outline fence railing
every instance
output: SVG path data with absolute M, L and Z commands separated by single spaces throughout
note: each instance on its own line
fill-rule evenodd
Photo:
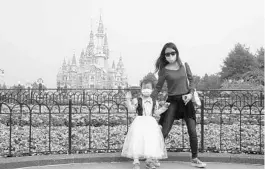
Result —
M 44 91 L 29 89 L 16 89 L 12 90 L 0 90 L 0 155 L 7 156 L 17 156 L 43 154 L 64 153 L 115 152 L 120 151 L 130 124 L 137 115 L 133 112 L 129 112 L 125 104 L 125 94 L 128 90 L 132 91 L 134 97 L 139 95 L 141 89 L 110 89 L 100 90 L 78 89 L 69 89 L 66 91 L 58 91 L 55 89 L 48 89 Z M 197 131 L 200 151 L 241 153 L 242 152 L 249 153 L 264 154 L 264 92 L 251 90 L 207 90 L 201 91 L 202 107 L 196 107 L 197 127 Z M 169 151 L 190 151 L 189 140 L 184 120 L 174 121 L 174 125 L 166 141 L 166 145 Z M 164 96 L 160 95 L 158 100 L 163 100 Z

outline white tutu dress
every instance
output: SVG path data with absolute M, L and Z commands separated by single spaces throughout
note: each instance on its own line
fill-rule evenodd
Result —
M 162 159 L 167 158 L 167 152 L 165 146 L 163 135 L 159 126 L 156 120 L 152 115 L 152 111 L 153 103 L 152 99 L 150 97 L 147 99 L 142 98 L 143 115 L 141 116 L 137 116 L 132 123 L 128 131 L 123 147 L 121 155 L 125 157 L 132 158 L 132 159 L 137 158 L 141 158 Z

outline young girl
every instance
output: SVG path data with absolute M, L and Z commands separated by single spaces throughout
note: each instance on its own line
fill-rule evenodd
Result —
M 141 91 L 142 95 L 139 99 L 134 98 L 132 102 L 130 101 L 131 93 L 127 93 L 126 98 L 127 98 L 126 103 L 129 111 L 136 111 L 138 115 L 134 120 L 131 125 L 128 132 L 124 142 L 123 149 L 121 154 L 122 156 L 134 159 L 134 169 L 140 169 L 140 164 L 139 159 L 146 158 L 146 168 L 156 169 L 156 165 L 159 166 L 157 159 L 162 159 L 167 158 L 167 152 L 165 146 L 163 135 L 161 129 L 156 120 L 153 116 L 153 114 L 160 114 L 167 110 L 168 104 L 169 103 L 165 103 L 160 109 L 157 109 L 157 102 L 153 103 L 152 99 L 150 96 L 154 87 L 153 83 L 148 80 L 144 80 L 141 84 Z

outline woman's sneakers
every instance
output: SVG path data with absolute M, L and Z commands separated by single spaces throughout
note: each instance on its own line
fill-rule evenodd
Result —
M 195 158 L 191 160 L 191 165 L 195 167 L 203 168 L 206 167 L 206 163 L 205 163 L 201 161 L 197 158 Z

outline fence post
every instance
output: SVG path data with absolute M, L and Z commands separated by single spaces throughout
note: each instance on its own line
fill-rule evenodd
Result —
M 85 104 L 85 90 L 83 90 L 83 104 Z
M 260 91 L 260 107 L 264 106 L 263 105 L 263 102 L 262 91 Z
M 68 144 L 69 142 L 68 154 L 71 154 L 71 146 L 72 142 L 71 144 L 72 129 L 71 130 L 72 126 L 72 100 L 70 97 L 69 102 L 69 118 L 68 131 L 69 135 L 68 133 Z
M 204 152 L 204 100 L 201 100 L 201 152 Z

